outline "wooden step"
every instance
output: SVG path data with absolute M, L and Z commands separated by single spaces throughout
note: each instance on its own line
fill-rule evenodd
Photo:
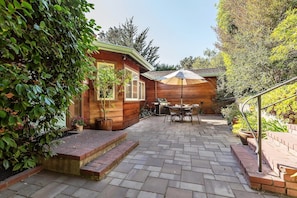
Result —
M 105 177 L 105 175 L 109 172 L 127 155 L 136 147 L 139 145 L 139 142 L 129 141 L 128 140 L 123 142 L 119 145 L 111 150 L 107 152 L 103 155 L 98 157 L 84 166 L 80 168 L 80 174 L 85 177 L 87 177 L 94 180 L 99 180 Z
M 112 149 L 118 145 L 126 139 L 127 133 L 123 131 L 111 131 L 89 130 L 84 130 L 84 132 L 66 137 L 61 139 L 63 142 L 55 148 L 53 150 L 57 155 L 47 160 L 43 160 L 42 163 L 44 168 L 50 170 L 63 173 L 78 175 L 80 175 L 80 168 L 94 159 Z
M 270 168 L 273 170 L 280 176 L 288 172 L 297 172 L 297 159 L 296 155 L 290 152 L 289 153 L 287 148 L 280 144 L 276 145 L 274 140 L 270 139 L 262 139 L 262 154 L 263 160 L 269 164 Z M 254 139 L 252 138 L 248 138 L 248 144 L 252 149 L 254 152 L 256 148 L 256 143 Z

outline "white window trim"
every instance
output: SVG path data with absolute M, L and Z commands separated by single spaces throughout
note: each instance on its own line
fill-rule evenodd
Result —
M 127 70 L 133 73 L 138 75 L 137 86 L 137 90 L 136 88 L 137 92 L 137 97 L 135 98 L 127 98 L 126 96 L 127 88 L 126 86 L 128 85 L 125 85 L 125 91 L 124 95 L 125 97 L 125 101 L 139 101 L 139 90 L 138 92 L 139 88 L 139 72 L 127 66 L 125 66 L 125 70 Z M 133 93 L 132 94 L 133 96 Z

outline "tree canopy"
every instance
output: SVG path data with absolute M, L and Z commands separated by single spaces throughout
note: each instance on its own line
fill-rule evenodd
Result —
M 239 96 L 248 94 L 258 92 L 275 84 L 296 75 L 297 74 L 296 55 L 296 48 L 291 46 L 296 46 L 297 39 L 291 33 L 296 31 L 296 23 L 294 19 L 296 16 L 296 0 L 265 0 L 261 1 L 255 0 L 220 0 L 218 5 L 217 24 L 216 30 L 219 40 L 217 47 L 221 50 L 226 70 L 227 87 L 229 92 Z
M 114 44 L 125 46 L 132 48 L 133 48 L 141 54 L 148 62 L 154 66 L 156 65 L 156 61 L 157 61 L 159 57 L 158 53 L 159 47 L 153 46 L 153 40 L 151 40 L 147 42 L 147 37 L 149 29 L 147 28 L 142 31 L 138 34 L 138 28 L 137 26 L 133 24 L 133 17 L 129 19 L 127 19 L 125 23 L 120 25 L 117 27 L 110 27 L 107 32 L 101 31 L 98 35 L 98 36 L 100 40 Z
M 88 20 L 85 15 L 93 6 L 85 0 L 58 0 L 46 1 L 32 0 L 28 1 L 20 0 L 0 0 L 0 91 L 0 162 L 3 168 L 16 170 L 34 167 L 38 161 L 38 157 L 46 157 L 51 155 L 50 147 L 53 139 L 61 132 L 57 128 L 57 121 L 63 117 L 73 98 L 81 93 L 85 88 L 82 81 L 93 72 L 93 60 L 86 54 L 93 50 L 94 33 L 95 25 L 94 20 Z
M 204 56 L 199 56 L 195 57 L 191 56 L 183 58 L 180 62 L 180 66 L 181 68 L 190 69 L 194 69 L 211 68 L 215 68 L 224 67 L 224 63 L 223 58 L 221 53 L 216 51 L 217 50 L 211 50 L 207 48 L 204 52 Z

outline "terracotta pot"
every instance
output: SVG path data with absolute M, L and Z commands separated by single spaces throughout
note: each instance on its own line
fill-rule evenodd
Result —
M 113 125 L 112 119 L 109 119 L 97 118 L 95 122 L 96 128 L 96 129 L 101 130 L 113 131 L 112 130 L 112 123 Z
M 85 126 L 81 125 L 76 125 L 76 129 L 78 132 L 82 132 L 83 131 L 83 127 Z
M 251 132 L 247 131 L 240 131 L 238 134 L 243 145 L 248 145 L 247 138 L 253 138 L 254 137 Z

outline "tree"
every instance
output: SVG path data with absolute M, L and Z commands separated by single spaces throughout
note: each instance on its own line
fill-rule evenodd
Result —
M 110 27 L 107 32 L 101 31 L 98 35 L 98 36 L 100 40 L 114 44 L 125 46 L 132 48 L 133 48 L 141 54 L 148 62 L 154 66 L 159 57 L 158 53 L 159 47 L 153 46 L 153 40 L 150 40 L 147 44 L 147 36 L 149 29 L 147 28 L 139 33 L 138 35 L 138 28 L 137 26 L 133 24 L 133 16 L 132 18 L 125 20 L 127 21 L 123 24 L 119 25 L 119 27 Z
M 166 64 L 162 63 L 164 64 L 157 64 L 155 67 L 157 72 L 158 71 L 172 70 L 176 70 L 178 67 L 178 65 L 172 65 Z
M 181 68 L 187 69 L 191 69 L 193 68 L 193 64 L 195 60 L 192 56 L 188 56 L 190 57 L 186 57 L 180 61 Z
M 296 1 L 292 0 L 265 0 L 261 1 L 255 0 L 220 0 L 218 5 L 217 26 L 216 31 L 219 38 L 219 42 L 217 46 L 222 52 L 223 57 L 226 68 L 226 73 L 227 85 L 229 92 L 233 93 L 238 96 L 254 93 L 270 87 L 274 84 L 286 79 L 289 67 L 284 61 L 271 61 L 270 57 L 276 42 L 272 40 L 270 36 L 273 31 L 284 18 L 286 11 L 296 6 Z
M 192 67 L 196 69 L 205 68 L 215 68 L 224 67 L 223 57 L 222 57 L 221 53 L 216 52 L 215 50 L 206 49 L 204 52 L 204 57 L 201 57 L 199 56 L 194 59 L 194 64 L 193 62 Z
M 95 38 L 93 31 L 96 26 L 93 20 L 87 20 L 84 14 L 94 7 L 85 0 L 60 0 L 44 1 L 32 0 L 28 1 L 18 0 L 11 1 L 3 0 L 0 3 L 0 75 L 0 87 L 1 91 L 0 98 L 0 162 L 5 169 L 11 168 L 15 171 L 33 167 L 37 164 L 38 159 L 52 155 L 51 150 L 52 140 L 58 136 L 60 132 L 56 125 L 59 119 L 63 117 L 74 96 L 80 95 L 86 87 L 82 83 L 84 79 L 92 74 L 94 70 L 93 61 L 87 54 L 95 49 L 92 44 Z
M 288 65 L 288 70 L 284 71 L 287 75 L 292 76 L 292 77 L 297 75 L 297 34 L 296 36 L 297 28 L 297 8 L 295 8 L 295 9 L 287 11 L 285 19 L 276 27 L 271 35 L 272 40 L 277 43 L 272 50 L 272 54 L 271 55 L 270 60 L 278 64 L 284 64 Z

